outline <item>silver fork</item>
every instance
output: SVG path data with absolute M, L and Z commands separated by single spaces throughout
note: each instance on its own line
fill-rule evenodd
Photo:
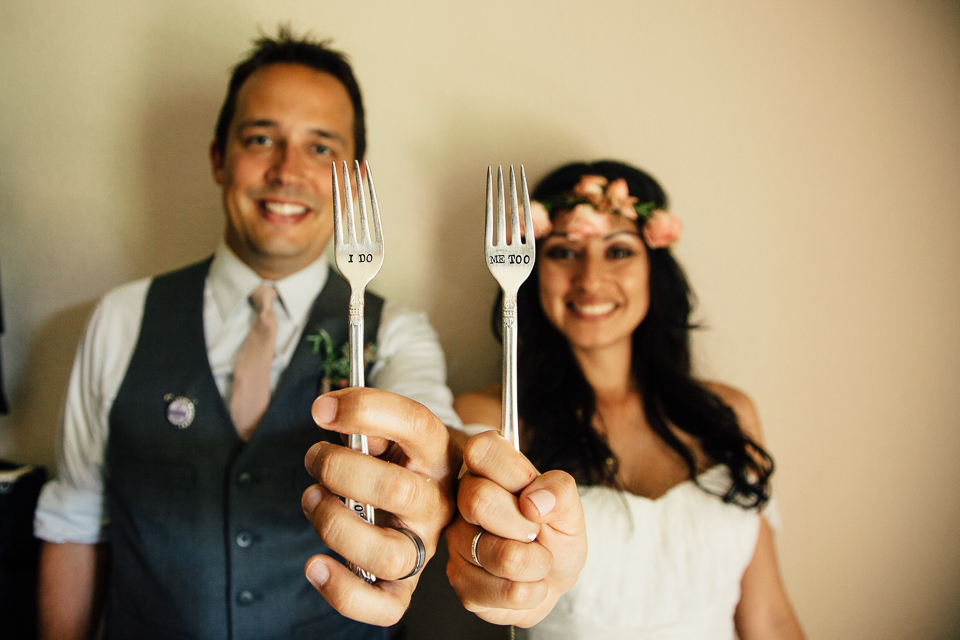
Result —
M 332 168 L 335 256 L 337 267 L 350 284 L 349 320 L 350 386 L 364 387 L 363 345 L 364 339 L 364 296 L 366 286 L 379 271 L 383 261 L 383 245 L 381 224 L 372 174 L 368 163 L 364 163 L 369 191 L 373 218 L 373 235 L 371 239 L 359 162 L 354 160 L 359 214 L 360 238 L 358 243 L 355 233 L 353 203 L 347 162 L 343 161 L 344 196 L 346 215 L 346 237 L 344 237 L 336 162 Z M 346 505 L 369 524 L 374 524 L 374 510 L 372 506 L 360 503 L 348 498 Z M 349 448 L 368 454 L 368 445 L 366 436 L 362 434 L 349 434 Z M 371 573 L 350 563 L 354 573 L 372 584 L 376 579 Z
M 519 451 L 519 426 L 516 379 L 517 375 L 517 293 L 520 286 L 530 275 L 535 261 L 535 242 L 529 198 L 524 168 L 521 164 L 522 201 L 525 225 L 525 239 L 521 239 L 515 173 L 511 164 L 510 175 L 511 238 L 508 245 L 506 235 L 506 219 L 502 168 L 498 167 L 498 189 L 496 231 L 496 244 L 494 238 L 492 167 L 488 167 L 487 182 L 485 235 L 485 256 L 489 270 L 503 290 L 502 316 L 502 336 L 503 354 L 502 377 L 502 435 Z

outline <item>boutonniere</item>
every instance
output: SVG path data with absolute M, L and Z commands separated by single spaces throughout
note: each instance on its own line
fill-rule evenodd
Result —
M 349 342 L 342 343 L 338 349 L 329 333 L 322 329 L 316 333 L 307 335 L 306 339 L 311 346 L 311 352 L 320 357 L 319 367 L 323 374 L 320 393 L 326 393 L 334 389 L 345 388 L 348 384 L 350 365 Z M 368 344 L 363 352 L 363 362 L 365 367 L 376 360 L 377 344 Z

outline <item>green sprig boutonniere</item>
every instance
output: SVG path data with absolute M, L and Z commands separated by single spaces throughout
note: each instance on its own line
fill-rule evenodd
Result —
M 323 373 L 320 392 L 325 394 L 335 388 L 339 389 L 348 386 L 350 364 L 349 351 L 349 342 L 342 343 L 338 349 L 329 333 L 322 329 L 316 333 L 307 335 L 306 339 L 311 346 L 311 353 L 320 356 L 319 368 Z M 365 367 L 376 360 L 377 344 L 368 344 L 364 350 L 363 355 L 363 362 Z

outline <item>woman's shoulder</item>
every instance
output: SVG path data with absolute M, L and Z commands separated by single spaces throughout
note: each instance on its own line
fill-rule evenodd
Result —
M 498 382 L 473 391 L 458 395 L 454 401 L 454 408 L 465 425 L 474 424 L 483 424 L 499 429 L 501 418 L 501 386 Z
M 762 446 L 764 442 L 762 429 L 756 407 L 750 396 L 740 389 L 723 383 L 712 381 L 702 381 L 703 387 L 713 393 L 723 401 L 735 414 L 743 432 L 756 442 Z

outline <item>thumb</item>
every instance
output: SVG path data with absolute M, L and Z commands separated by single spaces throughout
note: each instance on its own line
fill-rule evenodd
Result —
M 584 515 L 575 480 L 566 472 L 555 470 L 541 474 L 520 493 L 519 504 L 522 514 L 531 521 L 549 525 L 555 530 L 564 534 L 573 536 L 581 534 L 585 527 Z

